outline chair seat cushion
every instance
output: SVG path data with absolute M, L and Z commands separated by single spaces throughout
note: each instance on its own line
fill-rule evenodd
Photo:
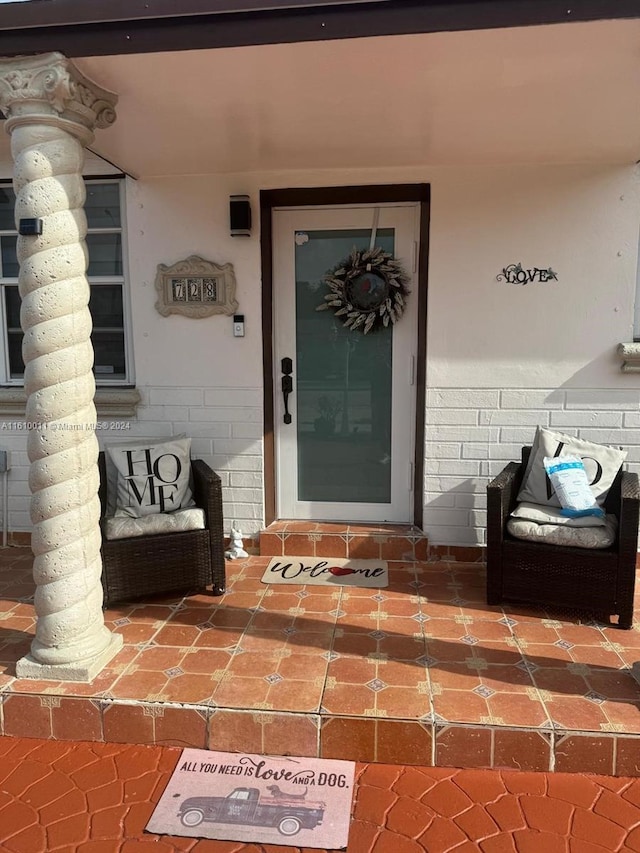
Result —
M 526 519 L 537 522 L 539 524 L 552 524 L 573 527 L 604 527 L 606 523 L 605 517 L 592 515 L 586 516 L 576 516 L 572 517 L 562 515 L 560 509 L 544 505 L 540 505 L 527 502 L 520 502 L 511 514 L 512 518 Z
M 605 517 L 605 524 L 601 527 L 576 527 L 563 524 L 540 523 L 524 518 L 510 518 L 507 522 L 507 529 L 511 535 L 517 538 L 546 544 L 594 549 L 610 547 L 614 542 L 616 537 L 617 523 L 616 517 L 610 514 Z
M 195 507 L 176 511 L 172 513 L 158 513 L 137 518 L 126 516 L 120 516 L 108 517 L 103 520 L 103 531 L 106 539 L 112 540 L 129 538 L 155 534 L 159 534 L 206 529 L 205 510 Z

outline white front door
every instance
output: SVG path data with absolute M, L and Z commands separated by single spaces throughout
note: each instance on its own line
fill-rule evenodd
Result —
M 279 518 L 410 523 L 413 518 L 413 468 L 415 437 L 415 365 L 417 342 L 417 243 L 419 231 L 419 204 L 321 208 L 273 209 L 274 377 L 277 514 Z M 348 257 L 353 248 L 369 249 L 373 230 L 376 244 L 401 262 L 410 279 L 405 311 L 397 322 L 368 331 L 346 329 L 334 309 L 316 311 L 328 290 L 324 277 Z M 285 394 L 289 382 L 292 393 Z

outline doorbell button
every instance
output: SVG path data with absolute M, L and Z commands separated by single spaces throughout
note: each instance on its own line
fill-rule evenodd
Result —
M 236 337 L 243 337 L 245 333 L 244 328 L 244 315 L 234 315 L 233 320 L 233 335 Z

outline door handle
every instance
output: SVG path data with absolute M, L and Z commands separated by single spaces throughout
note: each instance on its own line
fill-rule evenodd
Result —
M 281 386 L 284 404 L 284 415 L 283 419 L 285 424 L 291 424 L 292 420 L 292 417 L 288 409 L 288 400 L 289 396 L 293 391 L 292 366 L 292 360 L 286 357 L 281 360 L 281 367 L 282 373 L 281 382 Z

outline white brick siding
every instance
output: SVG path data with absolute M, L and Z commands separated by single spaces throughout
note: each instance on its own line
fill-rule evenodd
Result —
M 192 438 L 192 456 L 205 460 L 221 476 L 225 516 L 225 533 L 235 519 L 246 536 L 259 531 L 263 525 L 262 430 L 262 389 L 192 388 L 138 386 L 142 399 L 134 419 L 99 419 L 102 423 L 127 424 L 127 429 L 101 430 L 97 433 L 101 447 L 107 442 L 121 443 L 134 438 L 153 438 L 184 434 Z M 29 464 L 26 449 L 26 431 L 13 426 L 24 423 L 24 419 L 6 416 L 0 420 L 0 449 L 8 449 L 10 469 L 8 481 L 9 505 L 9 531 L 30 531 L 28 474 Z
M 486 485 L 508 461 L 519 459 L 521 445 L 531 443 L 537 424 L 596 442 L 621 446 L 629 452 L 627 468 L 640 472 L 640 391 L 582 390 L 556 390 L 431 389 L 427 392 L 424 493 L 424 528 L 434 545 L 470 545 L 486 543 Z M 262 389 L 141 387 L 142 402 L 128 429 L 98 432 L 101 445 L 106 441 L 124 441 L 136 437 L 158 437 L 185 434 L 192 438 L 193 455 L 207 461 L 222 478 L 226 532 L 235 519 L 246 535 L 258 533 L 264 522 L 263 494 Z M 7 427 L 21 420 L 7 417 L 0 421 L 0 448 L 9 450 L 9 530 L 30 530 L 26 431 Z
M 509 461 L 519 460 L 521 446 L 532 442 L 537 425 L 599 443 L 621 446 L 628 451 L 627 468 L 640 474 L 640 390 L 585 389 L 493 390 L 430 389 L 427 394 L 425 460 L 424 528 L 433 543 L 447 545 L 486 544 L 486 485 Z

